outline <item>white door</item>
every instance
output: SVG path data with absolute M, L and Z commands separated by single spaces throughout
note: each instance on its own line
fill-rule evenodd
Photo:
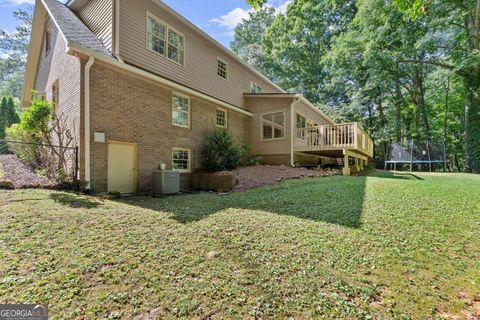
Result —
M 128 194 L 135 193 L 136 170 L 135 163 L 135 145 L 131 144 L 113 143 L 109 143 L 108 148 L 108 192 L 119 192 L 122 194 Z

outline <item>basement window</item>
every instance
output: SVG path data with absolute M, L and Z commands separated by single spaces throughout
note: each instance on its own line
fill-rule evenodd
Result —
M 191 170 L 191 155 L 190 157 L 191 152 L 190 149 L 177 148 L 173 148 L 172 151 L 172 169 L 176 171 L 185 172 L 190 172 Z

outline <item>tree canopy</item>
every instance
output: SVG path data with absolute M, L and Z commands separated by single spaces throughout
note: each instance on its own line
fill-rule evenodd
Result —
M 266 30 L 261 32 L 262 59 L 268 63 L 267 75 L 278 82 L 286 90 L 303 94 L 337 121 L 360 121 L 376 141 L 376 157 L 379 162 L 383 161 L 387 144 L 395 142 L 402 143 L 413 139 L 430 142 L 445 141 L 448 157 L 461 170 L 480 173 L 480 36 L 480 0 L 464 1 L 388 0 L 294 0 L 284 15 L 279 14 Z M 247 0 L 256 10 L 267 2 L 262 0 Z M 252 23 L 247 20 L 242 23 L 242 28 Z M 240 52 L 245 43 L 235 49 Z

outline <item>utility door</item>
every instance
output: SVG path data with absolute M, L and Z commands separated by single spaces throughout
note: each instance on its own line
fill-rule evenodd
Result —
M 135 193 L 136 175 L 136 163 L 135 159 L 136 151 L 136 147 L 134 144 L 114 143 L 108 143 L 108 192 L 119 192 L 122 194 L 130 194 Z

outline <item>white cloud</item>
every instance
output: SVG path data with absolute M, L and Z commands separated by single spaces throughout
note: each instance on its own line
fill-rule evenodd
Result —
M 248 10 L 237 7 L 231 11 L 226 14 L 216 18 L 210 19 L 209 22 L 213 23 L 232 31 L 236 28 L 236 26 L 242 22 L 242 20 L 249 18 L 249 13 L 253 10 L 248 8 Z M 291 0 L 271 0 L 265 5 L 275 8 L 277 14 L 284 14 L 286 11 L 288 5 L 294 1 Z
M 243 19 L 248 19 L 250 10 L 246 10 L 241 8 L 236 8 L 234 9 L 228 13 L 217 18 L 210 19 L 208 22 L 213 23 L 231 30 L 235 29 L 236 26 L 241 23 Z

